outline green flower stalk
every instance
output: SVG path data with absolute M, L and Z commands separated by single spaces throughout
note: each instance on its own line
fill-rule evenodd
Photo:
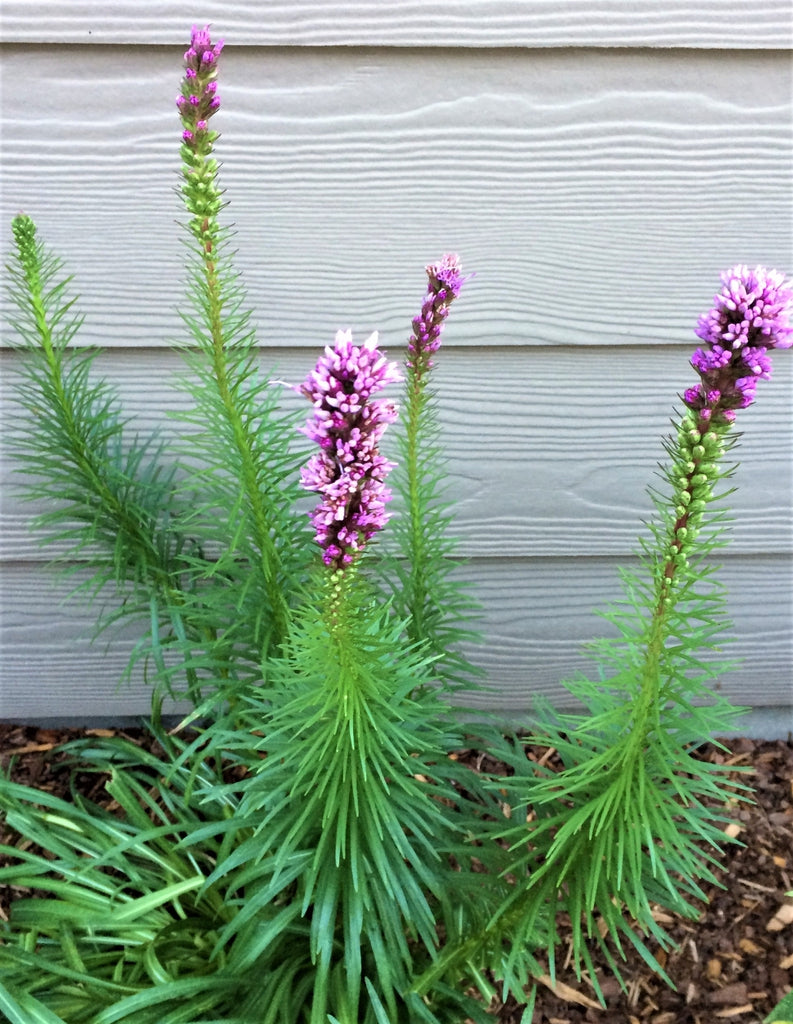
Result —
M 426 267 L 428 286 L 420 311 L 413 320 L 405 367 L 404 405 L 398 442 L 399 461 L 394 477 L 394 488 L 400 499 L 400 514 L 392 525 L 393 549 L 381 562 L 381 573 L 385 586 L 391 593 L 394 612 L 405 621 L 407 639 L 412 643 L 422 643 L 436 659 L 435 667 L 438 679 L 444 686 L 472 688 L 478 672 L 461 650 L 461 643 L 479 639 L 469 624 L 478 607 L 465 593 L 455 574 L 463 564 L 455 555 L 456 542 L 450 533 L 453 516 L 443 494 L 444 474 L 436 393 L 432 386 L 432 370 L 450 308 L 466 281 L 457 255 L 448 254 Z
M 164 444 L 129 437 L 108 384 L 90 378 L 94 352 L 68 348 L 81 323 L 66 295 L 67 280 L 59 280 L 60 264 L 36 241 L 34 222 L 22 215 L 13 222 L 18 264 L 9 268 L 12 298 L 20 312 L 12 322 L 26 342 L 22 368 L 28 380 L 18 389 L 23 403 L 39 423 L 17 447 L 35 469 L 38 480 L 28 492 L 55 504 L 37 522 L 58 529 L 50 539 L 69 543 L 64 557 L 93 572 L 83 588 L 97 594 L 108 581 L 123 589 L 123 605 L 101 619 L 102 626 L 133 614 L 143 614 L 151 626 L 132 654 L 154 663 L 158 685 L 173 693 L 177 674 L 186 676 L 188 693 L 197 705 L 205 699 L 199 679 L 215 691 L 237 687 L 240 677 L 266 679 L 267 657 L 286 637 L 290 613 L 310 562 L 309 536 L 292 510 L 299 493 L 297 474 L 300 457 L 292 450 L 295 416 L 282 415 L 272 388 L 258 374 L 255 340 L 234 270 L 225 251 L 226 233 L 217 222 L 222 203 L 213 151 L 217 135 L 209 125 L 220 104 L 215 73 L 223 43 L 212 43 L 207 29 L 193 29 L 178 105 L 182 126 L 183 195 L 188 211 L 193 256 L 189 296 L 194 312 L 181 312 L 198 351 L 185 353 L 193 374 L 181 383 L 194 399 L 194 408 L 179 414 L 188 428 L 183 461 L 162 459 Z
M 449 900 L 448 884 L 459 879 L 436 849 L 436 844 L 450 844 L 455 833 L 445 804 L 434 801 L 430 775 L 445 759 L 443 717 L 449 711 L 429 685 L 426 654 L 403 644 L 401 623 L 376 601 L 362 570 L 365 550 L 388 520 L 386 476 L 393 465 L 379 453 L 380 440 L 398 414 L 394 402 L 375 396 L 388 385 L 402 379 L 395 364 L 380 351 L 376 332 L 357 346 L 350 331 L 339 331 L 301 387 L 295 388 L 312 402 L 312 414 L 303 431 L 320 449 L 302 470 L 302 485 L 321 497 L 310 517 L 323 561 L 311 598 L 295 612 L 282 657 L 270 667 L 272 690 L 265 709 L 257 689 L 245 693 L 233 735 L 216 739 L 225 750 L 268 723 L 261 742 L 267 756 L 252 779 L 242 782 L 239 819 L 255 821 L 246 876 L 259 879 L 239 916 L 222 934 L 227 942 L 275 899 L 296 922 L 289 940 L 302 976 L 311 977 L 310 992 L 302 997 L 310 1023 L 400 1020 L 414 958 L 431 959 L 438 944 L 434 904 Z M 421 701 L 411 697 L 417 686 L 423 691 Z
M 687 565 L 697 552 L 699 536 L 708 507 L 714 499 L 713 485 L 724 475 L 719 464 L 729 444 L 728 435 L 738 409 L 747 407 L 754 399 L 758 381 L 772 377 L 769 350 L 793 346 L 793 330 L 789 324 L 793 313 L 793 289 L 779 271 L 737 266 L 722 274 L 723 290 L 715 296 L 713 308 L 701 317 L 695 332 L 706 344 L 696 350 L 690 362 L 701 378 L 700 385 L 685 391 L 683 400 L 688 409 L 678 426 L 676 446 L 671 449 L 672 465 L 668 478 L 672 488 L 671 503 L 672 513 L 658 564 L 664 567 L 657 576 L 652 631 L 648 639 L 646 666 L 643 675 L 642 721 L 648 714 L 656 727 L 660 693 L 658 689 L 667 619 L 688 581 Z M 642 743 L 641 729 L 636 743 Z
M 268 651 L 275 651 L 287 634 L 292 599 L 305 575 L 308 553 L 307 538 L 290 512 L 298 493 L 295 475 L 299 458 L 290 453 L 293 420 L 284 415 L 258 375 L 255 341 L 237 278 L 226 252 L 226 233 L 217 220 L 223 204 L 213 147 L 219 135 L 209 125 L 220 106 L 216 75 L 223 42 L 213 44 L 208 30 L 194 27 L 185 58 L 185 72 L 177 102 L 182 125 L 182 194 L 190 219 L 188 228 L 196 243 L 191 295 L 196 314 L 183 316 L 198 348 L 198 357 L 188 360 L 197 380 L 186 385 L 196 401 L 196 410 L 186 419 L 196 427 L 208 453 L 215 487 L 210 499 L 195 512 L 201 531 L 214 523 L 226 552 L 215 570 L 216 575 L 238 577 L 252 565 L 260 583 L 246 583 L 250 610 L 249 621 L 258 623 L 247 643 L 251 655 L 258 649 L 258 661 L 264 666 Z M 206 466 L 198 480 L 203 485 Z M 188 439 L 192 449 L 195 434 Z
M 33 479 L 24 486 L 29 499 L 45 499 L 50 507 L 36 518 L 35 525 L 49 529 L 44 542 L 64 545 L 60 560 L 72 574 L 77 566 L 89 574 L 78 588 L 96 596 L 109 584 L 124 598 L 118 611 L 101 613 L 97 633 L 122 617 L 139 616 L 150 622 L 150 635 L 135 647 L 129 668 L 139 656 L 152 657 L 160 668 L 160 630 L 195 639 L 202 631 L 185 607 L 191 587 L 188 571 L 196 546 L 175 526 L 184 510 L 178 499 L 174 467 L 162 463 L 162 443 L 129 436 L 112 387 L 91 374 L 96 351 L 70 347 L 82 323 L 67 292 L 70 279 L 61 276 L 62 264 L 39 240 L 32 218 L 21 214 L 12 221 L 17 263 L 8 267 L 9 294 L 19 313 L 8 318 L 22 339 L 20 366 L 23 378 L 16 392 L 37 426 L 12 442 L 15 453 L 33 472 Z M 196 679 L 190 673 L 188 684 L 191 689 Z
M 208 262 L 212 264 L 213 238 L 217 231 L 217 217 L 222 205 L 220 191 L 217 185 L 217 163 L 212 157 L 213 146 L 218 134 L 209 129 L 209 120 L 220 107 L 220 99 L 217 89 L 217 60 L 224 45 L 222 40 L 213 46 L 207 27 L 201 30 L 194 26 L 189 47 L 185 54 L 185 74 L 177 103 L 183 125 L 184 195 L 188 208 L 194 217 L 190 227 L 203 248 Z M 209 271 L 214 274 L 214 265 Z
M 8 269 L 17 286 L 17 295 L 23 315 L 14 324 L 30 342 L 26 354 L 34 359 L 30 367 L 32 380 L 50 404 L 42 427 L 50 442 L 57 431 L 57 458 L 65 462 L 57 476 L 62 487 L 65 475 L 70 477 L 69 489 L 60 492 L 61 502 L 70 498 L 70 513 L 108 533 L 108 537 L 120 530 L 124 540 L 119 546 L 119 557 L 127 557 L 130 575 L 168 590 L 173 572 L 159 533 L 159 510 L 141 516 L 142 508 L 124 500 L 120 472 L 113 473 L 110 441 L 116 439 L 122 426 L 112 414 L 109 395 L 103 385 L 89 385 L 86 374 L 92 357 L 67 364 L 66 349 L 82 324 L 78 317 L 69 318 L 73 301 L 63 299 L 67 280 L 55 283 L 61 263 L 49 256 L 38 241 L 35 224 L 29 216 L 18 215 L 11 224 L 17 251 L 17 267 Z M 42 447 L 36 436 L 25 445 L 33 449 Z M 161 488 L 155 488 L 158 499 L 165 497 Z M 30 387 L 22 395 L 34 399 Z M 119 581 L 125 577 L 127 569 L 119 572 Z M 51 494 L 52 480 L 44 493 Z M 42 412 L 39 398 L 37 412 Z
M 428 290 L 419 313 L 413 320 L 413 332 L 408 342 L 408 356 L 406 362 L 406 387 L 404 449 L 405 477 L 408 494 L 407 511 L 409 519 L 409 576 L 406 589 L 406 603 L 409 609 L 408 634 L 413 641 L 425 639 L 434 604 L 439 596 L 432 593 L 435 582 L 430 567 L 434 561 L 429 554 L 438 537 L 427 521 L 428 503 L 422 491 L 427 482 L 426 443 L 427 431 L 432 428 L 430 407 L 432 396 L 428 389 L 434 353 L 440 348 L 442 330 L 452 302 L 459 294 L 464 281 L 457 255 L 448 253 L 438 262 L 427 266 Z

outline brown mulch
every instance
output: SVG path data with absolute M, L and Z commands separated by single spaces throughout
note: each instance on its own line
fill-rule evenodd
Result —
M 560 970 L 554 992 L 549 981 L 540 989 L 532 1024 L 721 1024 L 722 1020 L 745 1024 L 759 1024 L 793 984 L 793 900 L 785 894 L 793 889 L 793 742 L 729 739 L 730 755 L 708 745 L 701 756 L 714 762 L 751 767 L 751 774 L 735 776 L 755 789 L 755 804 L 736 807 L 730 828 L 743 845 L 727 846 L 721 874 L 724 889 L 713 887 L 698 921 L 687 921 L 660 914 L 659 920 L 679 945 L 673 953 L 657 955 L 677 987 L 671 991 L 636 954 L 629 954 L 624 972 L 628 990 L 623 993 L 605 970 L 600 981 L 608 1006 L 601 1008 L 587 979 L 577 980 L 571 971 Z M 13 756 L 12 779 L 68 798 L 68 772 L 58 771 L 58 744 L 86 734 L 111 735 L 112 730 L 48 729 L 0 723 L 0 763 L 5 768 Z M 77 776 L 77 785 L 91 798 L 101 803 L 104 796 L 101 776 L 89 773 Z M 519 1024 L 522 1010 L 513 999 L 494 1007 L 494 1019 L 502 1024 Z M 118 730 L 138 744 L 150 742 L 144 729 Z M 9 894 L 0 892 L 0 916 L 7 914 Z M 0 841 L 9 841 L 0 828 Z

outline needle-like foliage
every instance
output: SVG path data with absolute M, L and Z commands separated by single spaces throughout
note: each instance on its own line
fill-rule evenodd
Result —
M 546 931 L 552 977 L 560 913 L 566 913 L 572 930 L 571 959 L 579 975 L 584 969 L 598 992 L 590 944 L 598 946 L 617 977 L 625 945 L 630 943 L 662 978 L 664 973 L 646 940 L 649 935 L 663 950 L 671 944 L 654 915 L 658 905 L 689 918 L 697 915 L 696 901 L 706 898 L 702 882 L 718 884 L 713 868 L 727 839 L 725 809 L 747 788 L 724 779 L 724 770 L 696 759 L 696 750 L 708 737 L 731 731 L 739 711 L 713 689 L 727 665 L 718 648 L 726 623 L 725 591 L 717 582 L 710 555 L 725 543 L 724 497 L 713 488 L 730 473 L 721 463 L 735 441 L 729 435 L 737 410 L 751 404 L 758 380 L 770 377 L 769 348 L 790 348 L 793 292 L 779 273 L 738 267 L 723 274 L 724 288 L 711 312 L 701 318 L 696 332 L 708 347 L 696 350 L 691 362 L 702 383 L 684 393 L 685 410 L 666 446 L 669 462 L 662 472 L 666 492 L 653 495 L 657 514 L 641 552 L 639 571 L 622 573 L 624 597 L 604 614 L 618 634 L 593 644 L 600 672 L 597 680 L 581 678 L 567 687 L 584 709 L 577 713 L 553 715 L 528 739 L 559 752 L 564 769 L 553 773 L 529 764 L 514 745 L 501 748 L 514 774 L 502 787 L 511 806 L 530 810 L 508 827 L 495 830 L 495 839 L 509 844 L 514 888 L 482 934 L 450 949 L 419 985 L 421 991 L 449 965 L 482 955 L 508 987 L 524 986 L 539 968 L 534 952 L 538 928 Z
M 213 597 L 233 594 L 238 607 L 209 608 L 208 620 L 225 618 L 224 651 L 233 650 L 258 673 L 269 652 L 276 651 L 287 635 L 290 610 L 310 560 L 308 532 L 294 512 L 299 487 L 297 474 L 300 458 L 294 453 L 295 419 L 278 407 L 277 390 L 268 385 L 258 366 L 255 338 L 240 281 L 229 254 L 228 232 L 217 220 L 224 205 L 213 150 L 218 134 L 209 128 L 209 120 L 220 106 L 215 68 L 223 43 L 212 45 L 206 30 L 195 30 L 185 57 L 185 75 L 177 102 L 182 122 L 182 194 L 189 217 L 190 311 L 183 314 L 195 351 L 187 354 L 190 373 L 183 381 L 193 400 L 193 408 L 182 418 L 191 429 L 186 439 L 189 452 L 200 451 L 200 460 L 193 459 L 188 483 L 197 497 L 187 525 L 204 539 L 206 550 L 216 552 L 216 563 L 208 571 L 205 561 L 196 567 L 199 574 L 214 581 Z
M 415 963 L 431 961 L 439 945 L 438 923 L 450 934 L 460 934 L 461 924 L 478 915 L 460 912 L 459 892 L 471 886 L 443 852 L 464 846 L 465 832 L 476 820 L 461 813 L 450 779 L 449 743 L 457 737 L 448 724 L 449 709 L 436 691 L 419 684 L 431 678 L 426 658 L 404 649 L 401 626 L 370 597 L 362 604 L 364 589 L 352 574 L 336 572 L 325 583 L 321 605 L 309 604 L 298 617 L 283 659 L 272 667 L 270 692 L 250 691 L 231 731 L 223 722 L 211 730 L 213 741 L 232 752 L 266 718 L 269 728 L 255 743 L 262 755 L 255 771 L 233 786 L 240 823 L 257 822 L 235 854 L 216 870 L 210 883 L 238 865 L 240 880 L 232 886 L 245 903 L 221 938 L 252 942 L 254 922 L 271 904 L 284 909 L 292 924 L 304 922 L 290 940 L 313 973 L 308 1021 L 323 1024 L 331 1017 L 344 1021 L 414 1020 L 405 1003 Z
M 190 584 L 187 572 L 194 546 L 178 526 L 184 510 L 177 493 L 174 465 L 162 461 L 162 443 L 155 438 L 143 438 L 127 429 L 113 388 L 91 373 L 96 351 L 69 347 L 81 325 L 61 262 L 37 239 L 35 225 L 28 216 L 14 218 L 15 261 L 7 267 L 9 297 L 16 312 L 9 317 L 17 333 L 21 375 L 16 398 L 36 428 L 10 433 L 11 449 L 24 464 L 25 496 L 43 506 L 34 523 L 43 532 L 42 541 L 59 547 L 58 562 L 67 571 L 79 570 L 83 578 L 75 589 L 97 595 L 110 585 L 116 592 L 124 615 L 143 617 L 158 637 L 161 629 L 171 629 L 186 636 L 191 628 L 182 613 Z M 107 626 L 116 616 L 110 612 L 98 625 Z

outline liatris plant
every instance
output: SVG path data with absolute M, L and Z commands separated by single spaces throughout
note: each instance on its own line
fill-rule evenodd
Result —
M 456 1024 L 465 1019 L 485 1024 L 495 984 L 529 999 L 535 979 L 553 970 L 560 914 L 573 923 L 572 961 L 597 986 L 591 946 L 599 946 L 619 978 L 619 955 L 629 942 L 663 975 L 650 944 L 667 944 L 653 907 L 694 915 L 723 843 L 721 809 L 737 789 L 695 755 L 698 744 L 730 725 L 736 710 L 710 688 L 723 666 L 715 647 L 725 626 L 724 595 L 708 556 L 725 540 L 718 486 L 735 416 L 771 371 L 769 352 L 792 344 L 793 288 L 776 272 L 735 267 L 696 332 L 704 344 L 691 359 L 701 383 L 686 392 L 653 525 L 636 572 L 623 574 L 625 600 L 605 613 L 619 635 L 594 645 L 602 676 L 569 684 L 584 712 L 545 716 L 533 738 L 560 751 L 565 766 L 556 774 L 526 760 L 521 738 L 489 725 L 464 727 L 453 697 L 461 686 L 482 685 L 470 657 L 475 606 L 461 581 L 465 564 L 455 555 L 432 370 L 446 317 L 465 280 L 456 255 L 427 266 L 428 290 L 413 326 L 404 373 L 381 351 L 376 333 L 358 345 L 342 330 L 297 390 L 313 404 L 308 426 L 280 408 L 281 391 L 259 368 L 255 340 L 228 248 L 210 118 L 220 106 L 216 77 L 222 45 L 194 28 L 177 105 L 182 122 L 183 193 L 190 246 L 185 387 L 192 400 L 174 447 L 130 436 L 111 386 L 93 376 L 91 355 L 69 345 L 80 326 L 60 263 L 42 246 L 29 216 L 13 220 L 16 257 L 9 270 L 24 376 L 17 393 L 33 427 L 16 441 L 33 497 L 46 504 L 38 520 L 69 565 L 81 564 L 88 593 L 116 591 L 119 609 L 99 623 L 135 616 L 142 627 L 134 658 L 144 661 L 154 686 L 149 728 L 160 743 L 151 754 L 122 739 L 89 739 L 70 747 L 77 768 L 103 774 L 113 809 L 75 793 L 72 802 L 0 779 L 0 807 L 19 840 L 4 846 L 0 882 L 32 891 L 0 926 L 0 1011 L 14 1024 Z M 463 743 L 484 746 L 509 772 L 473 774 L 453 754 Z M 166 692 L 188 696 L 194 709 L 175 729 L 164 729 L 160 712 Z M 306 488 L 320 496 L 308 519 L 295 511 Z M 401 414 L 383 391 L 405 379 Z M 311 454 L 297 450 L 301 433 L 319 448 Z M 396 432 L 396 467 L 387 452 Z
M 436 656 L 435 675 L 446 687 L 475 686 L 478 675 L 476 667 L 466 658 L 464 645 L 478 640 L 472 625 L 478 607 L 457 582 L 463 564 L 455 555 L 456 542 L 450 529 L 454 520 L 452 510 L 443 493 L 445 476 L 436 397 L 431 381 L 434 354 L 440 349 L 443 327 L 451 306 L 466 280 L 457 255 L 449 254 L 426 268 L 428 287 L 420 311 L 413 320 L 406 361 L 404 398 L 395 483 L 402 513 L 392 528 L 394 543 L 389 555 L 380 560 L 380 578 L 398 614 L 405 619 L 409 640 L 422 643 Z
M 732 471 L 722 465 L 736 411 L 752 403 L 758 380 L 771 378 L 770 349 L 792 346 L 793 288 L 779 272 L 738 266 L 721 275 L 724 286 L 711 310 L 700 318 L 696 333 L 709 347 L 697 349 L 690 361 L 702 380 L 682 396 L 686 409 L 667 448 L 666 493 L 652 495 L 658 514 L 642 547 L 639 572 L 622 572 L 624 600 L 602 614 L 615 626 L 619 637 L 599 640 L 592 647 L 602 671 L 599 680 L 579 679 L 567 685 L 584 709 L 576 714 L 547 715 L 546 725 L 531 740 L 557 749 L 565 768 L 555 774 L 527 762 L 514 742 L 500 753 L 513 769 L 513 777 L 499 783 L 511 806 L 531 807 L 530 821 L 495 828 L 495 838 L 511 847 L 510 873 L 519 881 L 484 933 L 446 952 L 419 989 L 453 963 L 488 954 L 491 968 L 513 986 L 524 984 L 541 966 L 524 952 L 539 931 L 548 935 L 552 976 L 558 914 L 566 911 L 572 924 L 572 960 L 578 971 L 586 967 L 597 992 L 598 985 L 588 943 L 595 942 L 618 974 L 613 952 L 629 942 L 663 978 L 665 973 L 640 936 L 650 934 L 663 949 L 670 943 L 652 911 L 658 904 L 685 916 L 697 916 L 696 901 L 706 898 L 700 882 L 718 883 L 712 869 L 724 837 L 724 815 L 713 810 L 731 799 L 718 769 L 694 757 L 704 737 L 731 731 L 739 711 L 710 688 L 729 664 L 718 656 L 718 641 L 726 626 L 725 595 L 706 556 L 725 544 L 723 511 L 714 487 Z

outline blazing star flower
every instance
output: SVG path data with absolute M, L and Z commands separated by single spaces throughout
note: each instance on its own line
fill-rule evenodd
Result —
M 397 411 L 392 401 L 370 398 L 387 385 L 401 379 L 395 363 L 389 362 L 378 348 L 378 336 L 375 331 L 361 346 L 353 344 L 351 331 L 338 331 L 333 348 L 328 347 L 299 391 L 313 403 L 314 415 L 302 431 L 321 448 L 301 471 L 303 487 L 321 494 L 322 500 L 310 515 L 317 543 L 322 547 L 324 564 L 337 568 L 349 565 L 368 540 L 385 525 L 389 517 L 385 507 L 391 495 L 384 482 L 393 464 L 379 454 L 378 444 L 387 426 L 396 419 Z
M 686 405 L 698 414 L 703 424 L 714 419 L 730 422 L 735 419 L 735 410 L 753 403 L 758 380 L 770 380 L 772 370 L 769 349 L 793 347 L 793 287 L 779 271 L 756 267 L 753 271 L 742 264 L 720 275 L 724 286 L 714 299 L 714 307 L 700 318 L 695 333 L 708 345 L 695 350 L 691 363 L 701 378 L 701 383 L 685 392 L 683 398 Z
M 208 131 L 208 120 L 220 106 L 220 98 L 217 93 L 216 63 L 224 44 L 222 40 L 213 46 L 209 34 L 209 25 L 202 29 L 193 26 L 190 45 L 184 56 L 186 66 L 182 89 L 176 100 L 183 126 L 183 139 L 192 149 Z
M 429 354 L 437 351 L 441 343 L 441 333 L 451 303 L 458 295 L 466 278 L 462 275 L 458 256 L 454 254 L 447 254 L 439 261 L 426 267 L 429 282 L 428 291 L 423 302 L 419 315 L 412 321 L 413 333 L 408 343 L 408 368 L 421 366 L 428 368 L 433 366 Z

